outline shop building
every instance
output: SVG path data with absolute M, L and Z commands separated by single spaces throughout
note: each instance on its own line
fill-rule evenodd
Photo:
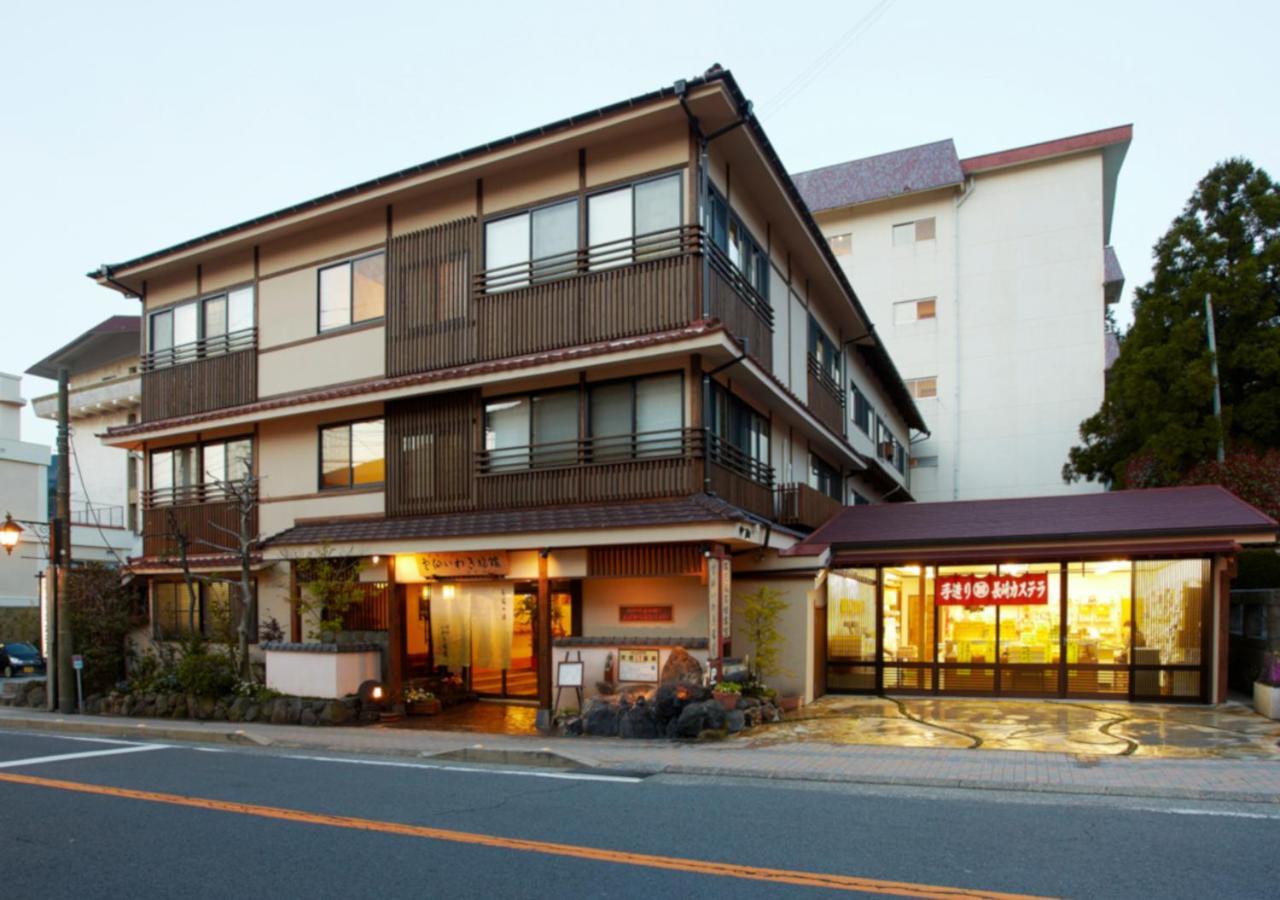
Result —
M 1229 588 L 1235 556 L 1244 545 L 1274 545 L 1278 523 L 1218 486 L 1200 486 L 1069 496 L 848 508 L 789 554 L 821 556 L 825 575 L 825 629 L 817 657 L 823 661 L 827 692 L 908 693 L 1209 702 L 1223 702 L 1227 691 Z
M 394 691 L 413 678 L 456 677 L 481 695 L 551 704 L 554 658 L 582 654 L 587 687 L 600 679 L 645 681 L 677 645 L 710 660 L 751 650 L 731 636 L 735 562 L 789 571 L 815 562 L 778 557 L 847 504 L 911 499 L 905 448 L 927 425 L 731 74 L 718 68 L 698 78 L 365 183 L 89 273 L 99 284 L 141 299 L 141 419 L 107 431 L 105 442 L 145 456 L 143 549 L 133 569 L 148 581 L 152 616 L 147 640 L 171 640 L 207 625 L 225 584 L 200 584 L 194 604 L 182 586 L 180 558 L 198 575 L 239 571 L 227 536 L 239 527 L 236 506 L 220 484 L 248 469 L 258 481 L 251 522 L 257 622 L 276 620 L 293 641 L 308 641 L 314 626 L 298 614 L 298 560 L 329 552 L 360 560 L 366 602 L 344 623 L 351 637 L 383 646 L 381 666 Z M 851 428 L 847 387 L 875 401 L 876 429 Z

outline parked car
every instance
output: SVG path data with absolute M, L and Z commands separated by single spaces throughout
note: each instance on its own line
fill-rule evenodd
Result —
M 46 663 L 35 646 L 29 643 L 21 642 L 10 642 L 0 646 L 0 672 L 6 678 L 14 676 L 45 673 Z

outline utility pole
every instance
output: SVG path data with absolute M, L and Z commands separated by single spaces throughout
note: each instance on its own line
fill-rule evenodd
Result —
M 1217 356 L 1215 326 L 1213 308 L 1210 294 L 1206 293 L 1205 298 L 1205 303 L 1207 338 L 1210 352 L 1211 373 L 1213 382 L 1213 412 L 1219 428 L 1217 448 L 1217 460 L 1220 464 L 1225 462 L 1225 434 L 1222 417 L 1221 406 L 1221 397 Z
M 56 591 L 56 685 L 59 712 L 69 714 L 76 710 L 76 698 L 71 659 L 71 638 L 69 617 L 67 613 L 67 597 L 68 577 L 71 560 L 70 517 L 69 379 L 68 368 L 62 367 L 58 371 L 58 404 L 57 459 L 55 520 L 51 525 L 51 533 L 56 534 L 55 579 Z

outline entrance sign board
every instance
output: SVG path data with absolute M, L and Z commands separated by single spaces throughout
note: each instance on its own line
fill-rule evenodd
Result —
M 572 661 L 563 660 L 558 663 L 558 673 L 557 682 L 560 687 L 582 687 L 584 683 L 583 678 L 584 663 L 580 660 Z
M 935 604 L 940 605 L 977 606 L 998 605 L 1043 605 L 1048 603 L 1048 573 L 1026 573 L 1019 575 L 1006 574 L 983 576 L 969 574 L 953 575 L 938 575 L 935 581 Z
M 624 605 L 619 607 L 619 622 L 673 622 L 673 607 L 669 605 L 637 606 Z
M 731 591 L 732 584 L 731 567 L 731 559 L 722 559 L 720 578 L 721 639 L 725 641 L 729 640 L 731 636 L 731 620 L 732 614 Z
M 509 567 L 507 552 L 502 550 L 470 552 L 446 552 L 418 554 L 414 557 L 419 575 L 424 579 L 448 579 L 464 577 L 498 577 L 506 575 Z

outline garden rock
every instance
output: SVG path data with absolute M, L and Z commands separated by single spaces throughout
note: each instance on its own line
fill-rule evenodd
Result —
M 589 704 L 584 716 L 585 721 L 584 730 L 586 734 L 596 736 L 617 736 L 619 732 L 619 725 L 620 711 L 618 707 L 604 702 L 594 702 Z
M 641 699 L 635 705 L 623 712 L 619 718 L 618 727 L 618 733 L 621 738 L 636 739 L 652 739 L 658 736 L 656 709 Z
M 26 699 L 28 707 L 38 708 L 46 706 L 46 694 L 44 685 L 42 684 L 28 691 Z
M 724 730 L 726 726 L 726 712 L 717 700 L 705 700 L 685 705 L 675 723 L 674 736 L 684 738 L 697 738 L 702 732 L 710 730 L 717 731 Z
M 318 717 L 312 709 L 308 708 L 301 711 L 299 724 L 307 726 L 312 726 L 318 723 Z
M 682 683 L 692 685 L 701 685 L 703 681 L 703 666 L 682 647 L 676 647 L 672 651 L 662 668 L 660 678 L 660 684 Z
M 561 733 L 566 736 L 579 736 L 583 734 L 584 728 L 584 722 L 582 716 L 574 716 L 563 721 L 560 726 Z
M 169 714 L 169 696 L 165 694 L 160 694 L 155 696 L 152 708 L 155 716 L 165 716 Z
M 285 698 L 279 698 L 270 704 L 271 708 L 270 721 L 273 724 L 290 724 L 289 704 Z
M 338 726 L 343 725 L 350 721 L 353 716 L 353 711 L 343 701 L 333 700 L 322 703 L 321 710 L 318 715 L 318 722 L 322 725 Z
M 248 697 L 236 697 L 227 709 L 227 720 L 233 722 L 239 722 L 243 721 L 245 711 L 249 703 Z
M 745 712 L 739 708 L 726 713 L 726 726 L 729 733 L 733 734 L 742 731 L 745 727 Z
M 243 721 L 247 723 L 257 721 L 261 714 L 259 705 L 252 703 L 246 705 L 243 715 Z

